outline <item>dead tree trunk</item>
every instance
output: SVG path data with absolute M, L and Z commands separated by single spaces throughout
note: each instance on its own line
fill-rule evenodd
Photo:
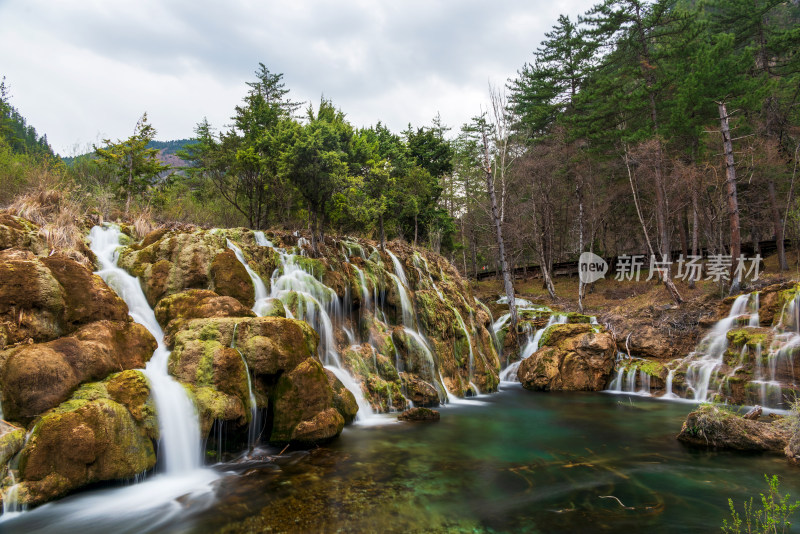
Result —
M 579 208 L 579 255 L 583 253 L 584 245 L 584 210 L 582 192 L 579 179 L 576 183 L 576 195 L 578 200 Z M 580 264 L 579 269 L 578 304 L 579 311 L 582 315 L 584 313 L 583 302 L 583 291 L 584 285 L 580 275 Z
M 644 233 L 648 249 L 651 257 L 655 257 L 655 252 L 651 243 L 641 211 L 631 169 L 630 162 L 628 155 L 627 144 L 624 148 L 624 158 L 634 201 L 638 217 Z M 668 291 L 677 304 L 681 303 L 682 299 L 668 273 L 666 275 L 662 272 L 660 275 Z
M 488 140 L 485 131 L 483 133 L 483 139 L 485 163 L 485 176 L 487 191 L 490 200 L 492 221 L 495 228 L 498 252 L 504 283 L 504 287 L 508 301 L 510 317 L 510 327 L 509 332 L 518 345 L 517 330 L 518 320 L 512 279 L 505 253 L 505 248 L 503 239 L 502 224 L 498 211 L 498 207 L 495 192 L 494 179 L 490 162 Z
M 725 102 L 718 102 L 718 106 L 723 144 L 726 172 L 726 179 L 731 238 L 730 239 L 730 253 L 735 267 L 735 265 L 741 253 L 741 240 L 738 201 L 736 182 L 736 172 L 727 110 Z M 731 277 L 730 294 L 739 293 L 741 286 L 741 273 L 734 270 Z

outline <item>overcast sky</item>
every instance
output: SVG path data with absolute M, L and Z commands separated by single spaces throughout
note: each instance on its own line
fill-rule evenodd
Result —
M 11 88 L 11 102 L 41 134 L 46 133 L 54 150 L 64 156 L 85 152 L 102 139 L 130 137 L 137 120 L 145 110 L 161 141 L 192 137 L 194 127 L 205 115 L 216 129 L 229 124 L 235 107 L 244 95 L 259 62 L 282 74 L 293 100 L 317 103 L 324 93 L 357 127 L 383 122 L 398 133 L 408 125 L 427 126 L 438 111 L 446 125 L 456 128 L 487 107 L 488 83 L 502 86 L 526 61 L 562 12 L 574 18 L 595 3 L 588 0 L 406 1 L 228 0 L 220 3 L 191 0 L 0 0 L 0 74 Z

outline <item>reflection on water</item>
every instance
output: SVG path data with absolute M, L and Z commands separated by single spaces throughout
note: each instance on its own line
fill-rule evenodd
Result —
M 348 428 L 334 444 L 311 450 L 221 466 L 214 504 L 189 496 L 172 502 L 168 518 L 155 512 L 151 532 L 408 532 L 708 532 L 717 530 L 727 513 L 727 497 L 738 503 L 764 490 L 763 473 L 780 473 L 782 490 L 800 498 L 800 470 L 790 469 L 783 457 L 689 450 L 674 439 L 690 407 L 642 398 L 593 394 L 534 394 L 514 386 L 497 395 L 481 396 L 482 405 L 443 408 L 441 422 L 432 424 L 408 423 Z M 49 523 L 59 531 L 104 532 L 123 530 L 124 520 L 110 512 L 101 525 L 62 511 L 68 506 L 91 505 L 102 509 L 102 503 L 77 496 L 3 523 L 4 532 L 30 532 L 30 526 Z M 139 522 L 137 531 L 148 530 Z

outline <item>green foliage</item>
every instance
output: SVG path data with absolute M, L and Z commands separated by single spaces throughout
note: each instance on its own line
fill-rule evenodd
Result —
M 10 90 L 4 76 L 0 81 L 0 139 L 13 153 L 40 156 L 50 156 L 54 155 L 45 135 L 39 136 L 33 126 L 28 125 L 26 120 L 16 108 L 10 104 Z
M 133 195 L 142 195 L 155 184 L 160 175 L 170 169 L 168 165 L 161 163 L 157 157 L 158 149 L 147 147 L 157 133 L 154 127 L 147 122 L 147 116 L 145 112 L 137 122 L 132 136 L 124 140 L 119 140 L 114 143 L 109 139 L 104 140 L 104 147 L 94 147 L 96 155 L 116 179 L 119 190 L 122 196 L 126 197 L 126 214 L 129 210 Z
M 791 525 L 790 518 L 800 506 L 800 501 L 791 502 L 789 494 L 781 495 L 779 488 L 779 481 L 777 475 L 764 475 L 768 488 L 768 493 L 760 493 L 761 506 L 755 509 L 753 497 L 743 503 L 743 513 L 741 517 L 734 504 L 732 498 L 728 500 L 729 507 L 731 515 L 730 520 L 724 518 L 722 529 L 724 533 L 736 534 L 745 533 L 762 533 L 767 534 L 787 532 Z

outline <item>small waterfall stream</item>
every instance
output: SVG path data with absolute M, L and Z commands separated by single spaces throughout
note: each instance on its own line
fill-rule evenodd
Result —
M 313 274 L 306 271 L 296 259 L 296 255 L 274 246 L 260 230 L 254 233 L 257 245 L 271 248 L 279 254 L 280 265 L 272 274 L 269 294 L 260 277 L 248 264 L 240 248 L 228 240 L 228 245 L 236 254 L 237 258 L 245 267 L 257 289 L 257 295 L 262 294 L 261 303 L 257 300 L 253 310 L 260 317 L 263 313 L 263 304 L 267 298 L 277 298 L 283 303 L 289 316 L 308 322 L 320 336 L 320 344 L 323 366 L 332 372 L 354 396 L 359 408 L 356 418 L 357 422 L 364 422 L 372 418 L 375 414 L 359 383 L 343 366 L 337 349 L 334 333 L 334 322 L 341 324 L 343 315 L 341 305 L 335 291 L 316 279 Z M 302 252 L 303 238 L 299 238 L 298 246 Z M 291 303 L 296 303 L 295 314 L 291 310 Z M 258 289 L 259 284 L 263 290 Z
M 121 232 L 117 227 L 95 227 L 90 232 L 91 250 L 97 257 L 101 267 L 97 273 L 128 305 L 130 316 L 138 323 L 143 325 L 157 340 L 158 346 L 143 372 L 150 383 L 151 393 L 155 401 L 159 425 L 159 461 L 169 475 L 198 469 L 202 464 L 200 430 L 197 412 L 193 402 L 183 387 L 168 374 L 167 367 L 170 353 L 165 344 L 163 331 L 147 301 L 138 279 L 117 266 L 117 249 L 120 245 Z
M 520 360 L 509 364 L 500 374 L 500 380 L 503 382 L 517 382 L 517 372 L 522 361 L 528 358 L 538 350 L 543 334 L 552 326 L 558 324 L 566 324 L 567 320 L 567 316 L 562 314 L 552 314 L 548 320 L 547 324 L 542 328 L 537 330 L 532 334 L 529 329 L 527 341 L 521 352 Z

